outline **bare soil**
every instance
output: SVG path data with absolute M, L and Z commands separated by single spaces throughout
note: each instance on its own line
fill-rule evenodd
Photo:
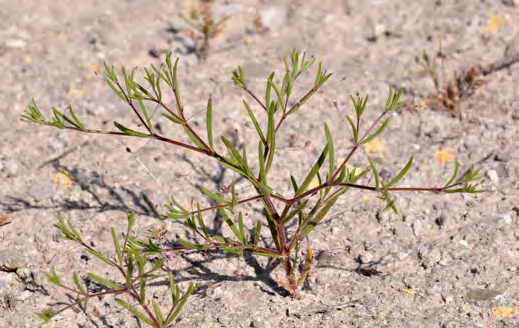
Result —
M 63 110 L 70 102 L 87 127 L 113 129 L 113 120 L 137 127 L 130 111 L 93 72 L 105 62 L 115 65 L 146 67 L 161 60 L 150 56 L 149 50 L 169 50 L 180 57 L 181 94 L 193 121 L 203 132 L 203 111 L 209 92 L 213 95 L 216 134 L 233 135 L 238 128 L 239 142 L 251 150 L 258 145 L 252 131 L 243 124 L 249 120 L 241 102 L 249 97 L 230 82 L 231 71 L 241 64 L 254 91 L 261 95 L 270 70 L 283 71 L 282 58 L 295 48 L 315 56 L 334 75 L 324 89 L 282 128 L 272 182 L 279 192 L 290 192 L 290 174 L 301 180 L 326 142 L 322 124 L 327 123 L 335 136 L 336 156 L 344 158 L 352 145 L 348 129 L 332 105 L 337 100 L 342 116 L 353 112 L 349 94 L 370 94 L 365 121 L 373 120 L 383 108 L 389 84 L 405 89 L 404 98 L 416 100 L 417 108 L 394 115 L 379 144 L 362 149 L 350 164 L 365 169 L 368 155 L 375 160 L 385 177 L 393 176 L 413 154 L 416 163 L 402 185 L 437 186 L 448 180 L 456 157 L 466 169 L 475 163 L 483 166 L 485 193 L 476 195 L 398 194 L 398 214 L 382 211 L 384 206 L 373 194 L 351 190 L 307 240 L 314 252 L 314 265 L 300 301 L 291 299 L 276 281 L 283 277 L 276 261 L 249 256 L 238 258 L 216 251 L 171 255 L 165 262 L 183 288 L 195 280 L 203 285 L 189 300 L 174 327 L 519 327 L 519 201 L 517 132 L 519 113 L 519 65 L 513 65 L 482 77 L 482 84 L 456 108 L 456 116 L 422 100 L 435 95 L 433 83 L 416 60 L 423 51 L 442 56 L 437 65 L 445 81 L 477 64 L 490 65 L 519 55 L 519 5 L 518 1 L 430 0 L 215 1 L 213 8 L 216 18 L 231 15 L 222 32 L 213 42 L 204 63 L 191 51 L 193 43 L 183 32 L 173 33 L 171 26 L 183 27 L 177 13 L 186 12 L 189 1 L 98 0 L 84 1 L 4 0 L 0 2 L 0 104 L 0 214 L 7 214 L 0 225 L 0 327 L 38 327 L 41 322 L 35 313 L 69 300 L 65 292 L 49 284 L 42 273 L 54 266 L 58 274 L 70 283 L 72 272 L 111 274 L 108 268 L 71 243 L 57 239 L 57 213 L 73 223 L 99 250 L 112 251 L 110 227 L 125 230 L 127 210 L 137 212 L 137 235 L 150 238 L 153 229 L 162 228 L 168 231 L 158 243 L 173 242 L 177 236 L 193 238 L 183 224 L 159 219 L 171 194 L 186 204 L 193 200 L 208 204 L 199 187 L 217 190 L 237 177 L 207 159 L 186 178 L 175 179 L 175 172 L 188 173 L 204 157 L 155 142 L 81 134 L 32 125 L 18 119 L 33 98 L 49 117 L 53 106 Z M 90 303 L 87 313 L 68 311 L 44 327 L 140 327 L 135 318 L 119 307 L 110 296 Z M 156 126 L 173 138 L 183 139 L 182 133 L 155 114 Z M 159 304 L 167 305 L 168 292 L 159 286 L 152 293 Z M 229 233 L 218 218 L 205 217 L 211 229 Z M 311 84 L 313 75 L 298 81 L 297 94 L 304 94 Z M 262 215 L 250 211 L 246 224 L 251 230 Z M 242 197 L 252 193 L 243 183 L 238 185 Z M 309 139 L 312 146 L 300 150 Z M 258 14 L 264 26 L 258 29 Z

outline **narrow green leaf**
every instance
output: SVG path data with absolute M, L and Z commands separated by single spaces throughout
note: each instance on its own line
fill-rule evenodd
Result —
M 398 182 L 403 178 L 410 168 L 413 162 L 413 158 L 412 156 L 404 167 L 391 181 L 384 185 L 384 189 L 386 189 L 386 190 Z
M 262 131 L 258 123 L 254 114 L 250 108 L 247 102 L 244 100 L 243 102 L 246 109 L 249 115 L 258 134 L 258 135 L 263 143 L 266 143 L 266 141 Z
M 339 195 L 336 195 L 325 203 L 324 207 L 321 210 L 312 220 L 312 221 L 305 225 L 306 226 L 302 229 L 301 236 L 303 238 L 307 236 L 321 221 L 326 215 L 333 206 L 339 197 Z
M 248 239 L 244 229 L 243 218 L 242 212 L 240 210 L 239 215 L 239 229 L 241 237 L 241 241 L 243 244 L 247 244 L 248 243 Z
M 135 212 L 132 212 L 128 211 L 127 214 L 128 225 L 127 230 L 127 235 L 129 235 L 131 230 L 132 230 L 133 226 L 135 222 Z
M 338 178 L 335 181 L 335 183 L 341 183 L 344 179 L 346 177 L 347 169 L 345 164 L 343 167 L 342 165 L 341 171 Z
M 266 85 L 266 93 L 265 104 L 268 108 L 271 101 L 271 90 L 272 88 L 270 83 L 267 83 Z M 275 72 L 272 72 L 268 78 L 267 82 L 270 80 L 273 80 L 275 75 Z
M 113 290 L 117 290 L 122 289 L 124 288 L 120 285 L 109 280 L 105 278 L 103 278 L 91 273 L 87 273 L 87 276 L 96 282 Z
M 188 289 L 178 303 L 175 309 L 167 320 L 165 324 L 165 326 L 167 326 L 171 324 L 176 318 L 179 314 L 182 309 L 182 308 L 193 291 L 197 289 L 197 286 L 193 285 L 193 283 L 191 283 L 188 288 Z
M 221 136 L 221 139 L 226 146 L 229 152 L 234 159 L 243 167 L 243 158 L 235 147 L 232 142 L 231 142 L 223 136 Z
M 198 217 L 199 224 L 205 236 L 209 241 L 210 239 L 210 237 L 203 220 L 203 217 L 201 212 L 201 208 L 199 203 L 197 203 Z
M 307 199 L 303 202 L 286 216 L 281 222 L 282 225 L 286 224 L 289 221 L 296 215 L 297 215 L 308 205 L 309 199 Z
M 50 321 L 56 314 L 52 309 L 47 309 L 40 313 L 38 313 L 38 317 L 45 323 L 49 323 Z
M 85 289 L 84 288 L 81 284 L 79 280 L 78 276 L 76 272 L 73 273 L 73 277 L 74 283 L 75 285 L 82 294 L 85 295 L 87 294 Z
M 242 176 L 246 178 L 248 177 L 246 173 L 242 170 L 234 166 L 224 162 L 220 162 L 222 165 L 233 171 L 234 171 Z
M 51 273 L 44 273 L 47 278 L 49 281 L 50 282 L 55 284 L 58 285 L 60 284 L 60 280 L 55 271 L 55 268 L 53 267 L 52 266 Z
M 168 275 L 169 279 L 170 292 L 171 292 L 173 307 L 175 307 L 178 302 L 178 295 L 176 292 L 176 286 L 174 282 L 174 278 L 172 272 L 170 271 Z
M 346 117 L 350 124 L 352 129 L 354 140 L 355 144 L 357 144 L 358 138 L 358 133 L 356 129 L 355 125 L 352 120 L 349 116 L 346 116 Z
M 177 57 L 177 58 L 174 65 L 173 72 L 173 80 L 174 90 L 176 98 L 178 101 L 180 108 L 178 108 L 179 112 L 183 110 L 183 107 L 180 99 L 180 95 L 179 90 L 177 78 L 177 68 L 180 57 Z
M 320 207 L 322 202 L 322 198 L 319 198 L 316 203 L 311 210 L 307 215 L 305 219 L 301 225 L 303 227 L 314 218 L 314 216 L 317 212 Z
M 235 187 L 235 183 L 236 182 L 232 181 L 231 192 L 232 195 L 231 200 L 231 207 L 235 207 L 237 203 L 237 199 Z
M 171 200 L 174 205 L 185 213 L 190 212 L 188 211 L 183 207 L 182 207 L 180 203 L 175 200 L 173 196 L 171 196 Z
M 378 172 L 374 164 L 368 156 L 368 160 L 370 164 L 371 168 L 372 169 L 375 180 L 375 189 L 378 191 L 380 183 L 380 181 L 379 177 Z
M 153 327 L 155 326 L 152 320 L 143 313 L 139 311 L 139 310 L 122 299 L 116 298 L 115 301 L 134 315 L 140 320 L 145 323 Z
M 164 319 L 163 315 L 160 309 L 160 308 L 153 298 L 152 299 L 152 304 L 156 318 L 160 325 L 160 327 L 163 327 Z
M 113 267 L 117 267 L 117 264 L 100 253 L 94 250 L 90 249 L 86 249 L 86 252 L 90 253 L 90 254 L 95 256 L 109 265 Z
M 389 93 L 386 103 L 386 111 L 390 110 L 390 106 L 393 98 L 393 93 L 391 85 L 389 85 Z
M 266 187 L 267 183 L 267 175 L 265 170 L 264 153 L 264 149 L 263 144 L 260 140 L 258 148 L 258 155 L 260 170 L 261 180 L 261 184 L 265 185 Z
M 213 246 L 209 245 L 200 245 L 189 242 L 180 238 L 178 238 L 177 241 L 182 244 L 188 247 L 201 250 L 210 248 Z
M 70 229 L 77 238 L 78 236 L 78 240 L 80 236 L 78 231 L 74 228 L 70 221 L 67 221 L 67 224 Z
M 276 222 L 272 215 L 266 206 L 266 204 L 264 200 L 263 199 L 263 203 L 265 210 L 266 217 L 270 232 L 272 239 L 273 239 L 276 246 L 277 250 L 281 250 L 280 245 L 279 237 L 277 229 Z
M 165 113 L 160 114 L 165 117 L 174 123 L 182 125 L 184 125 L 184 122 L 180 119 L 172 115 L 167 114 Z
M 207 129 L 208 142 L 211 149 L 214 149 L 213 144 L 212 124 L 212 97 L 210 94 L 207 105 L 206 121 Z
M 329 155 L 328 154 L 329 163 L 329 167 L 330 177 L 333 175 L 334 171 L 334 146 L 332 136 L 330 131 L 329 128 L 325 122 L 325 131 L 327 140 Z
M 106 80 L 107 83 L 115 94 L 121 99 L 125 102 L 127 103 L 128 101 L 124 95 L 123 96 L 122 92 L 117 89 L 110 80 Z
M 267 159 L 265 171 L 268 173 L 273 161 L 275 153 L 276 137 L 275 125 L 274 118 L 274 109 L 272 106 L 269 111 L 268 122 L 268 124 L 267 143 L 269 147 L 269 151 Z
M 153 125 L 152 125 L 150 117 L 142 99 L 138 99 L 139 105 L 144 116 L 146 121 L 147 128 L 152 131 L 153 131 Z
M 112 237 L 117 256 L 119 262 L 117 263 L 121 264 L 123 263 L 123 259 L 122 255 L 121 248 L 120 244 L 119 244 L 117 236 L 113 227 L 112 226 L 111 231 Z
M 201 187 L 202 192 L 211 198 L 216 201 L 220 204 L 230 204 L 230 202 L 224 198 L 218 195 L 203 187 Z
M 302 194 L 307 188 L 310 184 L 313 179 L 317 174 L 318 172 L 325 160 L 328 152 L 328 143 L 324 148 L 319 158 L 315 164 L 313 166 L 307 176 L 303 182 L 300 186 L 296 195 Z
M 224 220 L 235 235 L 240 241 L 242 240 L 242 236 L 241 236 L 240 232 L 234 223 L 225 210 L 226 209 L 220 208 L 219 209 L 219 210 Z
M 295 194 L 297 194 L 298 188 L 298 187 L 297 183 L 295 179 L 291 174 L 290 180 L 291 178 L 291 181 Z
M 150 138 L 150 135 L 149 135 L 139 132 L 129 129 L 115 121 L 114 122 L 114 126 L 115 124 L 116 128 L 129 135 L 138 137 L 143 138 Z
M 361 143 L 363 145 L 371 141 L 380 135 L 385 129 L 388 125 L 390 119 L 388 118 L 387 118 L 377 131 L 370 136 L 363 140 Z
M 193 133 L 184 125 L 183 126 L 183 127 L 186 133 L 192 142 L 200 149 L 204 150 L 208 150 Z
M 447 187 L 456 179 L 459 169 L 460 166 L 458 161 L 456 158 L 455 163 L 455 169 L 452 176 L 448 182 L 446 183 L 444 187 Z M 425 55 L 425 52 L 424 53 Z
M 126 278 L 126 286 L 130 286 L 133 274 L 134 266 L 133 260 L 134 256 L 133 254 L 129 254 L 128 259 L 127 269 Z
M 278 89 L 275 85 L 273 81 L 274 80 L 268 79 L 267 83 L 271 85 L 272 89 L 274 90 L 276 94 L 278 99 L 278 103 L 279 103 L 283 111 L 283 113 L 287 113 L 286 112 L 285 102 L 283 100 L 283 99 L 282 95 Z
M 254 238 L 254 245 L 256 245 L 258 244 L 260 239 L 261 233 L 262 224 L 260 220 L 257 221 L 257 223 Z
M 248 164 L 246 149 L 245 146 L 242 151 L 242 161 L 243 159 L 242 165 L 245 170 L 246 173 L 250 176 L 254 176 L 254 174 L 250 168 Z
M 72 109 L 72 107 L 70 104 L 68 108 L 69 110 L 69 112 L 76 124 L 74 124 L 74 125 L 82 130 L 86 130 L 85 129 L 83 125 L 79 120 Z
M 140 280 L 140 301 L 141 305 L 144 305 L 146 300 L 146 292 L 147 278 L 145 277 L 141 277 Z

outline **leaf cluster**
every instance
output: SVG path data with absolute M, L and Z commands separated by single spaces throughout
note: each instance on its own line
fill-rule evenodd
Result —
M 88 303 L 93 299 L 100 298 L 105 295 L 113 294 L 119 296 L 125 296 L 124 298 L 118 297 L 114 299 L 119 305 L 128 311 L 142 322 L 152 327 L 166 328 L 177 318 L 188 298 L 200 285 L 191 283 L 186 291 L 182 293 L 179 286 L 175 282 L 172 272 L 168 272 L 169 287 L 171 296 L 171 305 L 168 312 L 163 312 L 154 298 L 150 298 L 147 293 L 148 287 L 151 282 L 161 279 L 163 275 L 159 274 L 163 267 L 163 260 L 152 260 L 149 255 L 136 246 L 134 239 L 130 234 L 135 221 L 134 213 L 127 213 L 128 225 L 126 233 L 122 234 L 123 242 L 119 242 L 119 237 L 112 227 L 111 232 L 116 257 L 112 258 L 99 252 L 93 247 L 85 243 L 78 232 L 68 220 L 65 224 L 62 218 L 58 217 L 58 223 L 54 225 L 61 233 L 61 238 L 72 241 L 84 248 L 86 252 L 118 271 L 123 277 L 118 281 L 91 273 L 86 273 L 86 278 L 102 286 L 104 290 L 100 292 L 90 292 L 87 285 L 82 283 L 79 276 L 75 271 L 72 275 L 74 286 L 69 286 L 62 282 L 53 267 L 46 275 L 50 282 L 76 295 L 75 301 L 58 310 L 46 309 L 38 315 L 44 322 L 48 322 L 57 315 L 71 308 L 78 308 L 83 311 L 87 310 Z

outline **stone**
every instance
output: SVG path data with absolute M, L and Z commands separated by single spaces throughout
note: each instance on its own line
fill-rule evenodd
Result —
M 413 230 L 414 234 L 416 237 L 420 236 L 421 233 L 423 228 L 423 225 L 421 220 L 417 220 L 413 222 Z
M 286 8 L 279 6 L 264 6 L 257 10 L 258 15 L 261 20 L 262 25 L 272 31 L 279 29 L 286 24 L 287 12 Z
M 368 252 L 364 252 L 366 253 L 361 254 L 359 258 L 361 262 L 361 263 L 366 264 L 366 263 L 370 263 L 372 262 L 374 257 L 372 253 Z
M 513 217 L 515 213 L 516 212 L 505 212 L 507 213 L 494 214 L 494 218 L 499 222 L 501 222 L 505 224 L 511 224 L 513 221 Z
M 402 222 L 397 222 L 394 229 L 395 231 L 395 235 L 399 237 L 400 238 L 408 238 L 412 236 L 413 234 L 411 227 L 409 227 L 406 223 Z
M 16 49 L 22 49 L 26 47 L 27 46 L 27 42 L 25 40 L 19 39 L 9 39 L 5 41 L 5 45 L 7 48 Z
M 29 282 L 32 281 L 32 271 L 25 267 L 21 267 L 16 270 L 16 273 L 20 279 L 21 279 L 25 282 Z
M 476 289 L 472 290 L 465 296 L 466 300 L 478 301 L 482 301 L 494 299 L 498 297 L 503 294 L 503 292 L 495 290 L 487 289 Z
M 0 250 L 0 271 L 12 272 L 16 271 L 18 268 L 27 267 L 30 260 L 26 254 L 16 249 L 10 248 L 12 249 L 8 249 Z
M 499 177 L 496 170 L 488 170 L 486 174 L 487 176 L 496 186 L 499 185 Z
M 505 46 L 504 59 L 506 60 L 510 60 L 514 58 L 519 55 L 519 32 L 514 35 L 514 36 L 508 43 L 506 47 Z M 514 2 L 519 2 L 519 0 L 514 0 Z

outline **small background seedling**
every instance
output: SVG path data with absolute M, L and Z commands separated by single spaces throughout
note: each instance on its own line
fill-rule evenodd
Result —
M 469 69 L 458 72 L 454 72 L 453 77 L 447 80 L 447 76 L 442 76 L 438 67 L 438 61 L 445 60 L 440 47 L 437 56 L 430 55 L 424 50 L 419 59 L 420 64 L 431 79 L 435 88 L 435 95 L 426 97 L 424 101 L 427 104 L 431 103 L 442 109 L 450 112 L 453 117 L 459 114 L 459 107 L 462 102 L 473 95 L 478 87 L 482 86 L 485 82 L 485 78 L 498 71 L 509 67 L 519 62 L 519 54 L 511 58 L 487 65 L 483 65 L 479 63 L 472 64 Z

